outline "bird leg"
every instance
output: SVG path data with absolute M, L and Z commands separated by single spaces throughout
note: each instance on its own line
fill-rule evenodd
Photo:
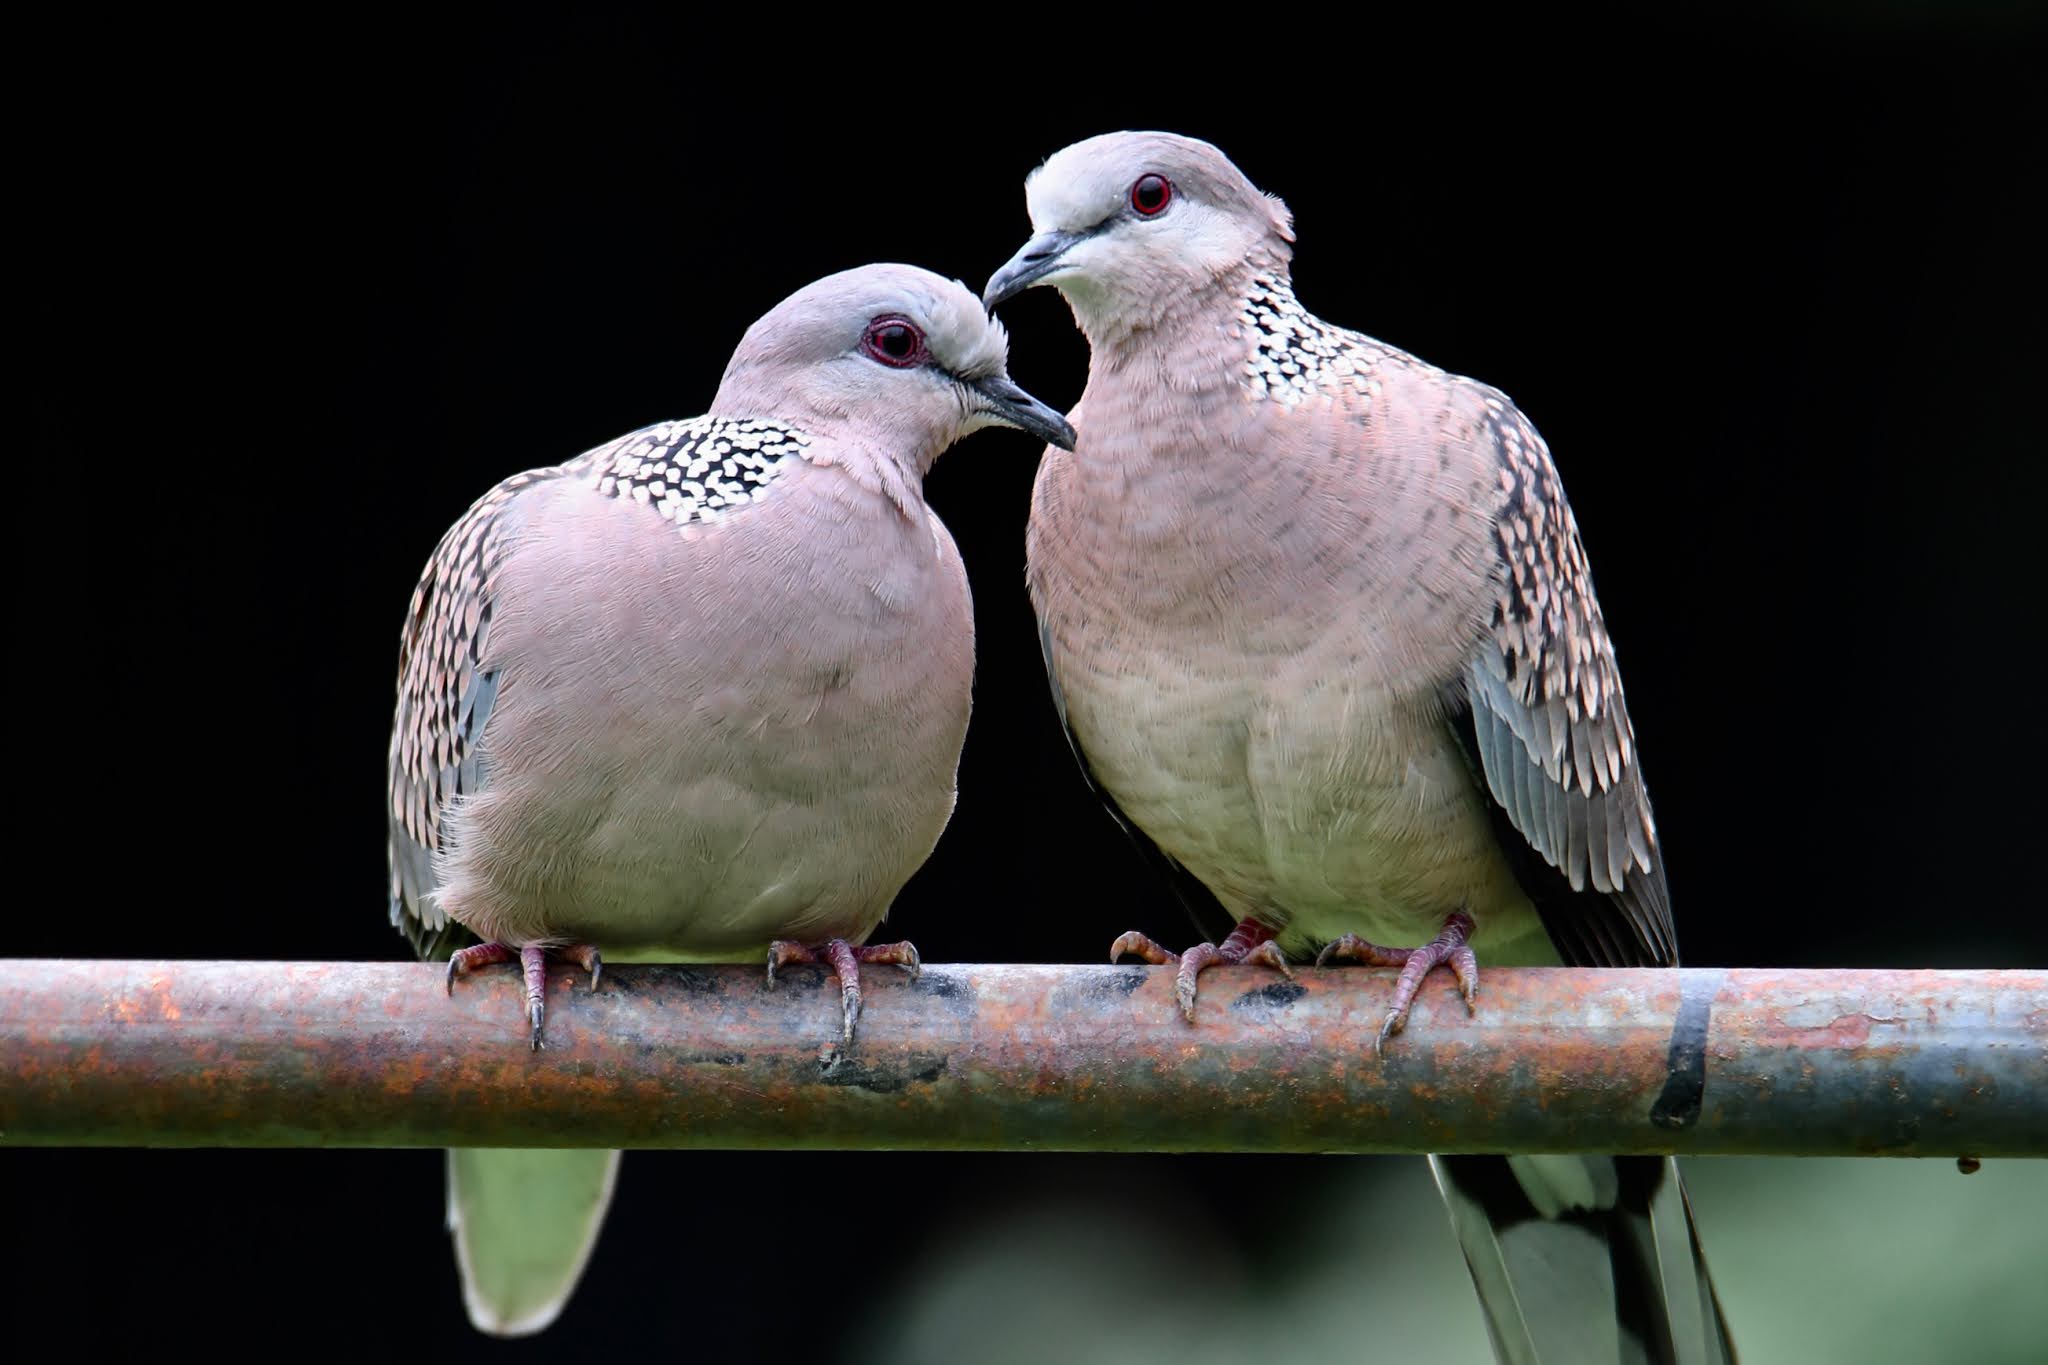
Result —
M 529 944 L 517 950 L 496 941 L 470 945 L 450 955 L 445 981 L 450 995 L 457 978 L 485 966 L 516 960 L 521 963 L 525 984 L 532 1051 L 542 1050 L 542 1029 L 545 1010 L 545 958 L 550 951 L 590 972 L 592 992 L 596 990 L 601 977 L 602 961 L 598 948 L 591 944 L 569 944 L 550 948 L 540 944 Z
M 1199 973 L 1217 964 L 1246 964 L 1270 967 L 1291 980 L 1291 971 L 1274 938 L 1275 930 L 1249 917 L 1239 921 L 1221 945 L 1205 942 L 1192 947 L 1184 954 L 1175 954 L 1139 931 L 1126 932 L 1112 944 L 1110 959 L 1114 963 L 1126 954 L 1134 955 L 1155 966 L 1178 962 L 1176 997 L 1184 1018 L 1192 1025 Z
M 833 938 L 820 945 L 806 945 L 794 940 L 776 940 L 770 944 L 767 959 L 767 981 L 772 989 L 778 968 L 793 963 L 827 962 L 840 983 L 843 1023 L 841 1049 L 851 1048 L 863 1002 L 859 982 L 859 963 L 886 963 L 904 966 L 911 980 L 916 980 L 921 970 L 921 960 L 913 944 L 908 941 L 854 948 L 843 939 Z
M 1449 915 L 1440 934 L 1428 944 L 1410 949 L 1380 947 L 1349 933 L 1327 944 L 1315 960 L 1318 967 L 1331 959 L 1355 961 L 1372 966 L 1398 966 L 1402 968 L 1391 1004 L 1375 1042 L 1375 1051 L 1383 1057 L 1386 1038 L 1403 1030 L 1414 998 L 1426 974 L 1441 964 L 1451 968 L 1469 1013 L 1476 1013 L 1477 969 L 1476 955 L 1466 942 L 1475 925 L 1470 916 L 1461 911 Z

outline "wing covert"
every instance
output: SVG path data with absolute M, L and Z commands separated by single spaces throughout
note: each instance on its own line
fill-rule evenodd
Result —
M 1575 522 L 1546 445 L 1525 418 L 1501 396 L 1488 391 L 1484 426 L 1499 461 L 1501 498 L 1493 527 L 1500 568 L 1488 637 L 1465 670 L 1468 742 L 1506 826 L 1526 848 L 1524 882 L 1566 958 L 1612 965 L 1675 963 L 1676 945 L 1661 852 L 1616 664 Z
M 561 471 L 552 469 L 514 475 L 485 494 L 443 535 L 415 590 L 401 636 L 396 708 L 388 764 L 389 918 L 424 958 L 440 958 L 472 936 L 435 905 L 435 856 L 442 847 L 446 817 L 455 800 L 481 789 L 488 775 L 479 741 L 498 695 L 500 675 L 487 661 L 497 575 L 514 541 L 512 506 L 518 492 Z

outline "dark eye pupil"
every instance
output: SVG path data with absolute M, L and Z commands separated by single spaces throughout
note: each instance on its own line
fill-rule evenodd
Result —
M 924 335 L 915 325 L 901 319 L 877 318 L 871 322 L 862 334 L 861 347 L 869 357 L 894 367 L 911 368 L 927 359 Z
M 1160 175 L 1149 174 L 1140 178 L 1133 186 L 1131 195 L 1133 204 L 1139 212 L 1148 215 L 1157 213 L 1165 207 L 1171 192 L 1168 182 Z

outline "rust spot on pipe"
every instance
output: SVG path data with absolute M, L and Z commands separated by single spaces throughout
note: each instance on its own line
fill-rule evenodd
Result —
M 1899 1024 L 1905 1022 L 1898 1016 L 1877 1017 L 1863 1011 L 1840 1014 L 1826 1025 L 1810 1028 L 1784 1030 L 1768 1040 L 1778 1045 L 1800 1048 L 1825 1049 L 1861 1048 L 1868 1045 L 1875 1024 Z

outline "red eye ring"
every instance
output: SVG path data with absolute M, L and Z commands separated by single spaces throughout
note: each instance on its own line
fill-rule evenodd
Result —
M 911 368 L 924 364 L 929 358 L 925 335 L 916 325 L 899 316 L 885 316 L 872 319 L 861 337 L 861 348 L 870 358 L 893 368 Z
M 1167 208 L 1173 197 L 1173 185 L 1164 176 L 1154 173 L 1147 173 L 1134 182 L 1130 190 L 1129 197 L 1133 211 L 1142 217 L 1155 217 Z

